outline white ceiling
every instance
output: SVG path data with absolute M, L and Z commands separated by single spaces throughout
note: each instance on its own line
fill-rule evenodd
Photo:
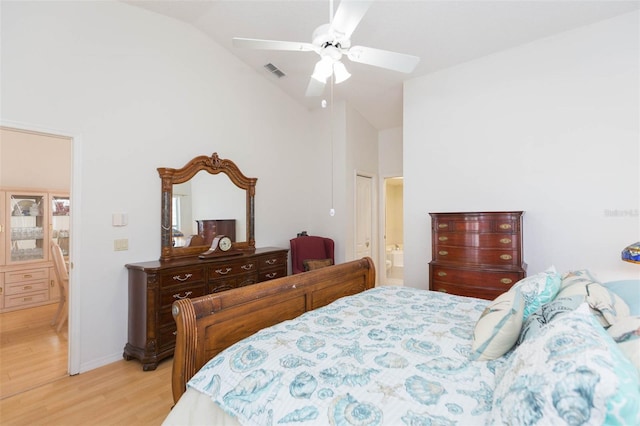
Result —
M 334 88 L 334 101 L 346 100 L 355 108 L 378 130 L 402 125 L 402 85 L 403 81 L 555 34 L 638 9 L 640 1 L 601 0 L 597 1 L 565 0 L 503 0 L 495 1 L 473 0 L 418 0 L 378 0 L 373 3 L 351 37 L 352 45 L 361 45 L 419 56 L 421 60 L 414 72 L 408 75 L 343 60 L 352 77 Z M 304 97 L 309 78 L 318 57 L 314 52 L 269 51 L 233 48 L 231 42 L 232 37 L 311 42 L 311 34 L 316 27 L 329 21 L 329 0 L 282 0 L 278 1 L 218 0 L 123 0 L 130 4 L 189 23 L 209 36 L 299 102 L 311 109 L 320 107 L 321 99 Z M 263 68 L 266 63 L 272 63 L 285 73 L 285 77 L 278 79 Z M 323 97 L 329 98 L 329 85 Z

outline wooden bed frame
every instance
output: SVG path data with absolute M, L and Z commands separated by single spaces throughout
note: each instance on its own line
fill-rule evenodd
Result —
M 342 297 L 362 292 L 375 286 L 375 270 L 373 262 L 370 258 L 366 257 L 362 259 L 244 287 L 191 299 L 184 299 L 174 302 L 172 312 L 177 325 L 176 345 L 173 362 L 172 389 L 175 403 L 185 391 L 187 381 L 211 358 L 234 343 L 266 327 L 297 317 L 303 313 L 326 305 Z

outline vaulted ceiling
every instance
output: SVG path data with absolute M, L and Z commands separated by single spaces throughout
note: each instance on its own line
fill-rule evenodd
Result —
M 536 40 L 635 10 L 640 7 L 640 1 L 523 0 L 473 1 L 440 0 L 392 1 L 377 0 L 373 3 L 351 37 L 352 45 L 359 45 L 415 55 L 422 59 L 410 75 L 343 60 L 352 77 L 334 88 L 334 101 L 346 100 L 379 130 L 402 125 L 402 85 L 405 80 L 453 66 Z M 329 97 L 328 85 L 323 97 L 306 97 L 305 92 L 318 55 L 313 52 L 301 52 L 241 49 L 232 47 L 232 37 L 310 42 L 315 28 L 329 21 L 330 0 L 283 0 L 279 1 L 215 0 L 125 0 L 126 3 L 183 21 L 202 31 L 300 103 L 310 108 L 320 108 L 321 100 Z M 279 79 L 263 67 L 270 62 L 286 75 Z M 334 8 L 340 3 L 336 0 Z

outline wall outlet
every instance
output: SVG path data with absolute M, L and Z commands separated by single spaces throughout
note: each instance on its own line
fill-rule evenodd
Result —
M 114 251 L 123 251 L 128 250 L 128 239 L 118 239 L 114 240 Z

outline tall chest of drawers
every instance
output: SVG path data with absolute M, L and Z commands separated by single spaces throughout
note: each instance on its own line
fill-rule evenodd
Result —
M 481 212 L 431 213 L 432 251 L 432 260 L 429 264 L 430 289 L 459 295 L 475 297 L 491 300 L 507 290 L 526 275 L 526 264 L 523 259 L 522 211 L 512 211 L 510 212 Z
M 163 262 L 157 261 L 127 264 L 128 274 L 128 341 L 125 346 L 123 355 L 126 360 L 137 359 L 142 362 L 143 370 L 154 370 L 162 359 L 172 356 L 174 351 L 176 326 L 170 309 L 174 301 L 185 298 L 192 298 L 254 284 L 287 275 L 287 249 L 269 248 L 259 248 L 253 253 L 202 260 L 198 258 L 187 258 Z

